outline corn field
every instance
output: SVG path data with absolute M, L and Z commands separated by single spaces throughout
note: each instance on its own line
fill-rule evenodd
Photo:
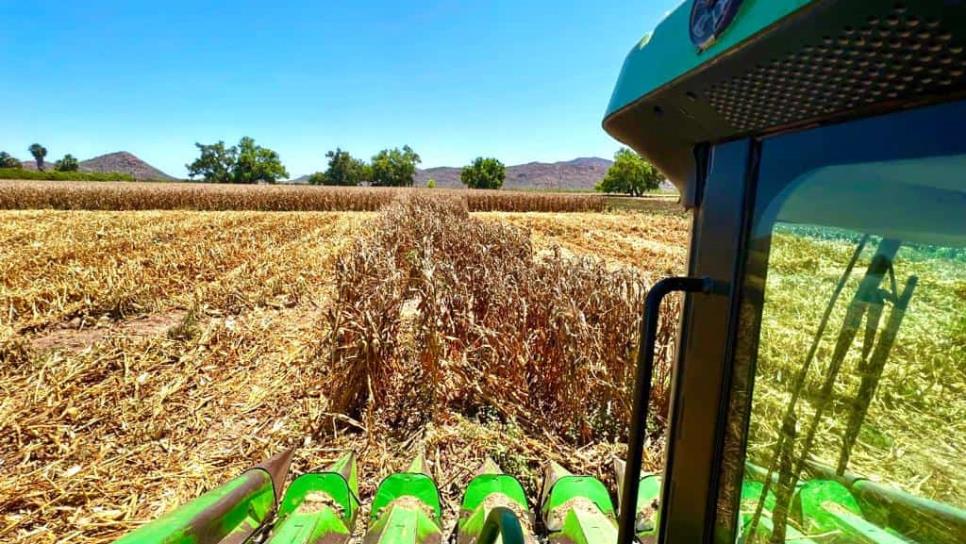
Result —
M 26 181 L 0 181 L 0 209 L 121 210 L 272 211 L 376 211 L 392 202 L 397 196 L 414 193 L 441 194 L 462 199 L 470 211 L 522 211 L 579 212 L 602 211 L 605 205 L 604 198 L 594 195 L 535 193 L 500 191 L 362 187 L 336 187 L 277 185 L 243 185 L 192 183 L 72 182 Z
M 298 447 L 293 471 L 304 472 L 327 464 L 348 447 L 360 454 L 361 493 L 368 497 L 382 477 L 400 468 L 414 451 L 424 451 L 440 486 L 449 523 L 455 518 L 462 489 L 485 454 L 534 490 L 542 462 L 554 459 L 574 470 L 609 478 L 611 457 L 621 454 L 640 302 L 649 284 L 666 271 L 681 272 L 686 254 L 672 221 L 687 231 L 685 215 L 645 214 L 474 212 L 464 193 L 412 191 L 378 212 L 140 211 L 17 210 L 0 214 L 0 542 L 107 542 L 216 485 L 284 447 Z M 675 305 L 666 308 L 662 362 L 671 354 Z M 645 463 L 657 467 L 662 438 L 655 432 Z M 665 373 L 653 395 L 658 424 L 663 413 Z

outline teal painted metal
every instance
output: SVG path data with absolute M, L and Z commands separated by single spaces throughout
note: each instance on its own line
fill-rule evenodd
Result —
M 490 510 L 477 540 L 477 544 L 526 544 L 530 541 L 526 535 L 520 521 L 520 517 L 512 510 L 503 506 L 498 506 Z
M 735 49 L 770 26 L 807 6 L 821 0 L 745 0 L 733 21 L 716 42 L 704 51 L 700 51 L 690 41 L 690 13 L 693 0 L 683 3 L 663 20 L 651 35 L 646 36 L 630 52 L 625 61 L 607 109 L 606 118 L 641 98 L 659 89 L 675 80 L 712 62 L 717 58 Z

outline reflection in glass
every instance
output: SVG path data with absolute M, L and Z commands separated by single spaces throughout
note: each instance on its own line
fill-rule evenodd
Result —
M 920 172 L 946 172 L 942 179 L 915 178 L 916 162 L 823 168 L 791 184 L 756 217 L 750 259 L 762 259 L 760 275 L 752 274 L 757 265 L 750 261 L 741 316 L 735 366 L 748 368 L 749 381 L 736 374 L 734 419 L 748 422 L 745 449 L 727 449 L 725 464 L 740 465 L 744 475 L 740 488 L 722 491 L 725 500 L 739 503 L 733 532 L 741 542 L 966 542 L 966 275 L 966 211 L 962 178 L 949 174 L 966 169 L 961 157 L 919 160 Z M 750 416 L 742 417 L 742 395 L 750 395 Z

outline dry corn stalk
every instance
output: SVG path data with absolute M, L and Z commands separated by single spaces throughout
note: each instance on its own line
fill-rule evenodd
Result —
M 335 380 L 330 390 L 333 411 L 358 416 L 365 412 L 373 418 L 368 423 L 396 433 L 408 433 L 429 422 L 446 423 L 456 414 L 471 417 L 490 414 L 581 444 L 622 437 L 631 410 L 627 396 L 633 371 L 640 309 L 647 286 L 640 273 L 626 268 L 610 269 L 597 260 L 564 257 L 558 250 L 541 258 L 534 257 L 527 231 L 472 218 L 462 200 L 415 196 L 398 200 L 375 221 L 369 237 L 359 241 L 343 256 L 337 268 L 338 293 L 329 320 Z M 656 396 L 663 396 L 670 344 L 677 306 L 672 304 L 665 311 Z

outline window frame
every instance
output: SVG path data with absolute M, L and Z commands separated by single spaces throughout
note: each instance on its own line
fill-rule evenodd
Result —
M 659 532 L 661 542 L 706 542 L 715 500 L 718 472 L 715 457 L 723 423 L 722 417 L 730 371 L 727 365 L 732 344 L 734 318 L 742 260 L 735 257 L 744 253 L 750 207 L 750 186 L 757 168 L 758 142 L 743 138 L 699 151 L 698 165 L 707 165 L 707 169 L 695 173 L 700 199 L 695 209 L 688 267 L 690 277 L 710 277 L 716 286 L 714 295 L 687 296 L 684 303 L 677 354 L 672 375 L 669 434 L 666 449 Z M 686 399 L 702 399 L 706 402 L 686 402 Z
M 910 159 L 966 153 L 966 139 L 949 137 L 959 127 L 966 126 L 966 99 L 757 139 L 747 139 L 720 144 L 712 148 L 709 172 L 700 174 L 702 200 L 696 211 L 688 269 L 691 276 L 710 276 L 722 287 L 715 297 L 687 297 L 684 308 L 678 354 L 672 386 L 672 401 L 660 525 L 660 542 L 701 542 L 734 543 L 739 500 L 723 497 L 721 491 L 728 486 L 740 485 L 743 474 L 763 303 L 763 291 L 768 265 L 771 236 L 753 240 L 749 236 L 770 200 L 805 172 L 827 165 Z M 746 346 L 752 357 L 741 366 L 735 366 L 741 301 L 752 304 L 753 340 Z M 725 448 L 742 460 L 735 469 L 725 470 Z M 736 397 L 735 382 L 749 384 L 743 407 Z

